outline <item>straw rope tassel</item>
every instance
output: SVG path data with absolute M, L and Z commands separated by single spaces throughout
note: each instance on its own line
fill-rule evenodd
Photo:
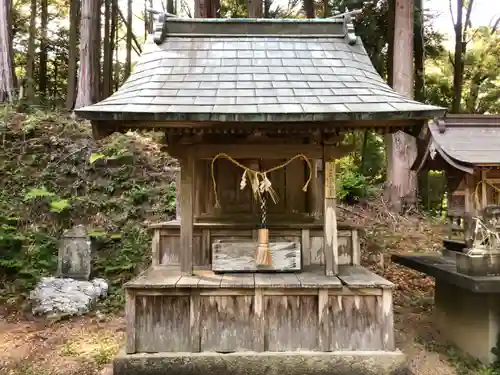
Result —
M 271 256 L 269 242 L 269 233 L 266 225 L 267 217 L 267 211 L 266 200 L 265 196 L 262 196 L 261 201 L 261 227 L 258 232 L 258 244 L 256 258 L 256 264 L 259 265 L 267 266 L 271 264 Z
M 217 188 L 214 170 L 215 161 L 219 158 L 226 158 L 237 166 L 243 169 L 243 172 L 240 184 L 241 191 L 247 186 L 248 181 L 255 199 L 260 201 L 261 215 L 261 227 L 258 231 L 258 238 L 259 240 L 257 249 L 256 260 L 256 265 L 271 265 L 271 256 L 269 242 L 269 232 L 267 226 L 267 206 L 266 193 L 270 196 L 274 203 L 277 203 L 278 197 L 272 186 L 267 174 L 285 167 L 296 159 L 300 159 L 304 160 L 308 167 L 309 175 L 307 180 L 302 189 L 305 193 L 312 178 L 312 167 L 310 162 L 305 155 L 301 154 L 296 155 L 287 161 L 279 165 L 264 171 L 257 171 L 249 168 L 240 163 L 227 154 L 223 153 L 219 153 L 212 159 L 211 168 L 211 176 L 213 184 L 213 191 L 215 199 L 215 207 L 219 208 L 220 204 L 217 192 Z

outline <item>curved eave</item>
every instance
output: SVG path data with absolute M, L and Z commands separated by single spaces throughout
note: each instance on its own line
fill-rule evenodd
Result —
M 443 116 L 447 110 L 436 107 L 431 107 L 427 110 L 403 111 L 385 111 L 329 112 L 307 113 L 300 112 L 296 113 L 216 113 L 194 112 L 187 113 L 175 112 L 150 113 L 138 112 L 115 112 L 97 111 L 89 107 L 74 111 L 81 117 L 85 119 L 97 122 L 97 124 L 101 121 L 136 121 L 145 122 L 141 128 L 148 128 L 147 122 L 176 122 L 180 121 L 199 122 L 247 122 L 251 123 L 272 122 L 305 122 L 352 121 L 388 121 L 400 119 L 425 120 Z
M 470 174 L 474 174 L 474 166 L 455 159 L 443 150 L 431 136 L 427 141 L 426 139 L 427 145 L 423 153 L 418 156 L 411 169 L 416 171 L 418 173 L 422 170 L 426 169 L 429 170 L 431 169 L 444 170 L 446 165 L 450 166 L 460 171 Z M 433 144 L 436 154 L 432 159 L 430 152 Z

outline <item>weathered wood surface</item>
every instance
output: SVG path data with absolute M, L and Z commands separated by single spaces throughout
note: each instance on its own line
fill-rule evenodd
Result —
M 264 347 L 257 347 L 254 340 L 256 324 L 254 317 L 254 311 L 252 307 L 253 301 L 253 296 L 209 296 L 201 298 L 200 322 L 201 332 L 201 351 L 217 352 L 228 353 L 238 351 L 263 351 Z
M 187 155 L 186 157 L 180 160 L 181 168 L 181 187 L 182 193 L 180 197 L 180 207 L 182 212 L 183 218 L 180 228 L 180 269 L 182 274 L 189 275 L 193 272 L 193 244 L 194 200 L 194 178 L 195 162 L 193 156 Z
M 353 266 L 345 265 L 339 267 L 339 274 L 335 276 L 325 276 L 323 268 L 319 265 L 312 265 L 304 268 L 303 272 L 287 273 L 247 273 L 243 272 L 218 274 L 210 270 L 195 270 L 192 275 L 181 275 L 177 269 L 168 267 L 161 267 L 150 268 L 131 281 L 125 284 L 126 289 L 158 289 L 181 288 L 300 288 L 307 289 L 316 288 L 339 289 L 343 286 L 354 289 L 384 288 L 393 289 L 394 284 L 360 266 Z
M 264 296 L 264 303 L 265 309 L 264 313 L 266 322 L 265 329 L 265 339 L 266 345 L 265 350 L 270 351 L 288 351 L 305 350 L 318 351 L 318 301 L 317 296 L 285 296 Z
M 255 260 L 256 256 L 257 242 L 252 240 L 248 241 L 240 240 L 217 240 L 212 243 L 212 270 L 217 271 L 256 271 L 263 268 L 267 270 L 282 271 L 292 271 L 301 269 L 301 250 L 300 241 L 284 241 L 287 239 L 271 239 L 269 244 L 271 252 L 271 265 L 264 267 L 257 266 Z
M 394 284 L 380 276 L 372 272 L 367 269 L 360 266 L 339 266 L 338 278 L 349 288 L 394 288 Z
M 338 248 L 338 241 L 336 207 L 336 192 L 335 188 L 336 180 L 336 174 L 335 161 L 327 160 L 324 159 L 324 184 L 325 188 L 324 203 L 324 225 L 323 234 L 324 238 L 323 245 L 323 249 L 325 260 L 325 274 L 328 276 L 336 275 L 338 272 L 339 257 Z
M 210 222 L 202 221 L 198 221 L 193 224 L 194 228 L 223 229 L 255 229 L 255 227 L 247 223 L 237 222 L 215 221 Z M 287 222 L 280 223 L 268 223 L 267 226 L 270 229 L 311 229 L 322 230 L 324 224 L 311 222 L 307 223 Z M 149 228 L 154 229 L 176 229 L 180 228 L 181 220 L 172 220 L 168 221 L 155 223 L 150 225 Z M 340 221 L 336 223 L 338 228 L 340 230 L 363 229 L 360 225 L 354 223 Z
M 378 276 L 354 266 L 341 266 L 339 276 L 325 276 L 323 266 L 307 266 L 305 272 L 295 273 L 239 273 L 218 275 L 209 270 L 195 271 L 193 275 L 181 276 L 170 269 L 159 267 L 152 268 L 127 284 L 127 352 L 200 351 L 232 352 L 239 351 L 289 351 L 302 350 L 323 351 L 346 350 L 394 350 L 392 304 L 392 289 Z M 371 288 L 374 293 L 365 293 Z
M 197 224 L 195 222 L 193 230 L 193 267 L 201 267 L 210 268 L 212 264 L 212 259 L 215 255 L 212 251 L 212 244 L 217 241 L 223 241 L 231 239 L 244 239 L 248 241 L 253 238 L 253 232 L 255 232 L 255 226 L 227 225 L 214 224 L 214 226 Z M 271 227 L 270 231 L 272 243 L 281 239 L 300 242 L 301 259 L 299 260 L 303 265 L 318 264 L 325 264 L 323 248 L 323 229 L 317 225 L 311 229 L 307 228 L 300 229 L 295 226 L 281 227 Z M 173 225 L 169 223 L 154 229 L 154 236 L 153 247 L 152 255 L 154 264 L 175 266 L 180 267 L 180 227 L 177 220 Z M 338 230 L 338 241 L 339 265 L 346 264 L 359 264 L 359 242 L 356 230 Z M 295 269 L 300 269 L 300 265 L 296 265 Z
M 309 267 L 303 271 L 306 272 L 297 273 L 296 276 L 300 283 L 300 288 L 329 288 L 338 289 L 342 288 L 342 284 L 338 277 L 325 276 L 323 268 L 313 267 Z
M 158 348 L 162 348 L 165 352 L 174 351 L 188 352 L 191 351 L 190 331 L 189 300 L 189 296 L 136 296 L 136 312 L 135 326 L 136 336 L 136 352 L 154 353 L 158 351 Z

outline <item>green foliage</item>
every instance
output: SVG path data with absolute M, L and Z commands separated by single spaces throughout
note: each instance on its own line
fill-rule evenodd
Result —
M 175 213 L 175 190 L 172 177 L 165 176 L 164 167 L 172 162 L 153 141 L 154 133 L 148 137 L 135 134 L 115 135 L 102 143 L 93 142 L 88 124 L 74 121 L 64 114 L 34 112 L 26 115 L 9 113 L 4 146 L 0 151 L 0 255 L 0 295 L 7 297 L 24 293 L 31 288 L 41 276 L 54 274 L 57 267 L 58 242 L 64 230 L 78 224 L 83 224 L 88 228 L 93 244 L 93 276 L 100 276 L 111 280 L 111 304 L 122 304 L 123 298 L 119 286 L 149 262 L 151 241 L 147 223 L 152 221 L 167 220 Z
M 500 67 L 498 63 L 500 56 L 500 36 L 489 28 L 481 27 L 471 31 L 471 42 L 467 44 L 467 50 L 465 55 L 464 74 L 464 79 L 462 91 L 462 111 L 466 113 L 488 113 L 492 114 L 500 112 L 500 103 L 497 99 L 500 95 Z M 454 94 L 453 85 L 453 55 L 447 51 L 444 51 L 426 62 L 426 99 L 428 103 L 451 108 Z
M 354 132 L 346 136 L 344 143 L 349 144 L 354 146 L 354 152 L 339 160 L 337 164 L 338 171 L 337 184 L 337 198 L 346 203 L 356 203 L 361 200 L 370 198 L 379 190 L 379 186 L 385 180 L 385 150 L 383 138 L 377 134 L 369 131 L 364 132 Z
M 358 202 L 359 200 L 368 196 L 368 182 L 365 176 L 354 170 L 344 169 L 339 175 L 337 185 L 337 198 L 343 201 L 351 203 Z

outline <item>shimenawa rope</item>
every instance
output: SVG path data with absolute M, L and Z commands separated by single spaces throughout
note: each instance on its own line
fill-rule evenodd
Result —
M 270 196 L 274 203 L 277 203 L 278 197 L 272 186 L 270 181 L 267 176 L 270 173 L 285 167 L 296 159 L 303 159 L 307 164 L 309 171 L 309 176 L 302 189 L 305 193 L 312 178 L 312 167 L 310 162 L 305 155 L 301 154 L 296 155 L 287 161 L 279 165 L 264 171 L 258 171 L 247 167 L 236 160 L 227 154 L 223 153 L 219 153 L 212 159 L 211 168 L 211 174 L 213 185 L 215 201 L 215 206 L 220 207 L 214 170 L 215 161 L 220 158 L 226 158 L 237 166 L 243 169 L 243 172 L 240 184 L 241 191 L 246 187 L 248 178 L 255 199 L 260 201 L 261 215 L 261 227 L 259 230 L 259 243 L 257 248 L 256 261 L 256 265 L 269 265 L 271 262 L 271 258 L 267 225 L 267 201 L 265 196 L 265 192 Z

